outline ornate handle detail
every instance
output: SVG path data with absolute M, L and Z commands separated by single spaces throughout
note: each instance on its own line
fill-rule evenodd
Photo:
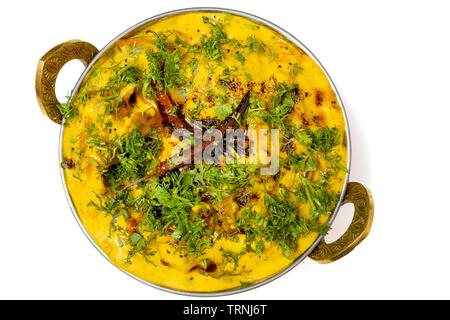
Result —
M 333 243 L 327 244 L 323 239 L 316 248 L 309 256 L 311 258 L 320 263 L 329 263 L 338 260 L 350 252 L 369 234 L 374 216 L 374 205 L 372 196 L 370 190 L 365 187 L 361 184 L 356 182 L 349 182 L 346 193 L 344 197 L 343 204 L 349 203 L 353 203 L 355 208 L 354 216 L 350 226 L 340 238 Z
M 64 64 L 71 60 L 76 59 L 80 60 L 86 67 L 99 52 L 96 47 L 89 43 L 78 40 L 71 40 L 56 46 L 46 53 L 39 61 L 36 76 L 36 96 L 42 112 L 49 118 L 60 125 L 62 121 L 62 116 L 57 107 L 59 103 L 56 97 L 55 90 L 55 86 L 57 75 Z

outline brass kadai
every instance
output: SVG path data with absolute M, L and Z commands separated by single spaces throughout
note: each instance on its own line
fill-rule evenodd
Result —
M 91 44 L 80 40 L 71 40 L 55 46 L 39 60 L 36 76 L 36 96 L 42 112 L 51 120 L 58 124 L 63 123 L 63 118 L 57 106 L 59 104 L 55 92 L 55 85 L 58 74 L 62 67 L 70 60 L 78 59 L 87 67 L 74 89 L 73 93 L 75 94 L 82 80 L 95 62 L 115 41 L 130 32 L 150 22 L 164 17 L 181 13 L 198 11 L 215 12 L 224 12 L 242 16 L 267 26 L 279 32 L 311 56 L 329 77 L 322 65 L 302 43 L 281 28 L 263 19 L 246 13 L 228 9 L 208 8 L 192 8 L 173 11 L 153 17 L 142 22 L 129 29 L 114 39 L 101 51 Z M 329 221 L 333 221 L 341 205 L 348 203 L 353 203 L 355 208 L 351 224 L 342 236 L 332 243 L 326 243 L 323 236 L 319 237 L 310 248 L 286 269 L 270 278 L 244 288 L 218 292 L 204 293 L 178 291 L 159 286 L 130 275 L 140 281 L 157 288 L 174 293 L 198 296 L 218 296 L 245 291 L 265 284 L 281 276 L 297 265 L 307 256 L 320 263 L 328 263 L 338 260 L 353 250 L 357 245 L 363 241 L 370 231 L 374 215 L 374 203 L 370 190 L 358 182 L 348 182 L 348 176 L 340 200 Z M 106 255 L 101 251 L 90 237 L 80 222 L 75 209 L 66 190 L 66 194 L 75 217 L 89 239 L 106 258 Z M 350 157 L 350 141 L 347 122 L 347 143 Z M 330 78 L 331 84 L 339 100 L 339 96 L 335 87 Z M 345 114 L 345 110 L 341 100 L 340 103 Z M 62 127 L 61 136 L 63 131 Z

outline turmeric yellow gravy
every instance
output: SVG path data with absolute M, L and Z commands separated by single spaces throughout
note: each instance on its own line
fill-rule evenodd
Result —
M 62 147 L 65 182 L 80 220 L 93 240 L 116 266 L 146 281 L 172 289 L 195 292 L 211 292 L 243 287 L 267 279 L 286 268 L 312 244 L 335 207 L 345 181 L 347 160 L 346 129 L 342 110 L 326 76 L 313 59 L 273 30 L 242 17 L 222 13 L 199 12 L 175 15 L 148 24 L 118 42 L 96 62 L 71 102 L 76 114 L 66 116 Z M 103 175 L 112 167 L 110 162 L 121 165 L 120 146 L 112 156 L 105 151 L 112 143 L 136 129 L 143 135 L 152 134 L 157 136 L 153 143 L 162 143 L 155 164 L 169 159 L 174 143 L 170 131 L 161 124 L 161 117 L 152 86 L 162 80 L 151 74 L 154 70 L 149 64 L 148 51 L 158 52 L 155 42 L 161 38 L 180 59 L 175 65 L 185 79 L 180 82 L 168 80 L 160 91 L 166 92 L 187 118 L 223 120 L 238 104 L 246 92 L 250 90 L 251 102 L 246 117 L 247 126 L 253 128 L 280 128 L 286 139 L 280 146 L 280 172 L 276 177 L 249 175 L 251 184 L 237 187 L 235 193 L 221 198 L 213 194 L 210 201 L 201 199 L 190 207 L 192 214 L 202 214 L 205 224 L 201 239 L 210 237 L 212 241 L 196 251 L 182 242 L 190 233 L 175 224 L 156 230 L 144 224 L 146 214 L 154 215 L 154 211 L 140 212 L 131 200 L 111 209 L 107 204 L 121 188 L 110 191 Z M 282 220 L 289 202 L 306 222 L 316 221 L 314 226 L 305 228 L 300 235 L 284 230 L 288 227 Z M 254 222 L 251 228 L 260 228 L 261 234 L 248 242 L 249 231 L 244 228 L 244 209 L 267 218 L 259 227 Z M 125 78 L 112 89 L 111 80 L 121 72 L 129 72 L 128 65 L 140 70 L 140 80 Z M 150 179 L 126 190 L 131 198 L 144 194 L 143 188 L 152 189 Z M 292 236 L 296 243 L 285 243 L 275 236 L 281 232 Z M 268 199 L 287 199 L 284 207 L 270 206 Z M 284 117 L 277 118 L 277 102 L 289 109 Z M 296 126 L 293 135 L 286 135 L 288 124 Z M 243 206 L 235 196 L 248 195 Z M 214 40 L 217 36 L 220 48 L 215 47 L 214 41 L 207 43 L 201 39 Z M 129 178 L 128 184 L 140 178 L 142 174 Z M 224 31 L 227 40 L 215 31 Z M 169 57 L 164 66 L 173 62 Z M 281 100 L 276 101 L 277 93 Z

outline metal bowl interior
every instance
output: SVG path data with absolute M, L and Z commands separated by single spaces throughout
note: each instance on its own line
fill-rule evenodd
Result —
M 319 61 L 308 48 L 292 35 L 278 26 L 262 18 L 243 12 L 231 9 L 218 8 L 212 7 L 196 7 L 194 8 L 188 8 L 171 11 L 157 15 L 142 21 L 121 33 L 107 44 L 90 63 L 83 72 L 72 91 L 73 96 L 77 93 L 82 82 L 85 77 L 101 56 L 111 48 L 118 40 L 139 28 L 147 24 L 163 18 L 180 14 L 191 12 L 210 12 L 227 13 L 243 17 L 270 28 L 276 31 L 292 43 L 300 48 L 313 59 L 326 75 L 340 105 L 344 116 L 346 128 L 347 158 L 347 163 L 346 167 L 350 172 L 351 158 L 351 144 L 348 120 L 342 100 L 335 86 L 326 70 Z M 149 286 L 168 292 L 182 295 L 204 297 L 213 297 L 239 293 L 260 287 L 282 276 L 294 268 L 310 254 L 320 242 L 324 236 L 319 236 L 307 250 L 282 271 L 263 280 L 243 288 L 239 288 L 213 292 L 195 292 L 176 290 L 146 281 L 125 271 L 114 264 L 107 256 L 97 245 L 91 237 L 81 222 L 74 206 L 70 195 L 67 189 L 63 168 L 59 168 L 65 194 L 72 212 L 81 229 L 89 240 L 108 261 L 118 269 L 135 279 Z M 349 174 L 347 172 L 339 200 L 334 211 L 331 215 L 328 221 L 331 224 L 334 220 L 341 205 L 345 193 L 349 178 Z M 59 144 L 59 162 L 62 162 L 62 140 L 65 125 L 61 125 Z

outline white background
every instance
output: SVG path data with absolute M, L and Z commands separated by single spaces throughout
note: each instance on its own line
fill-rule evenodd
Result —
M 77 1 L 71 2 L 55 1 L 3 2 L 0 13 L 1 47 L 0 85 L 2 114 L 0 128 L 0 298 L 114 298 L 179 299 L 184 297 L 159 291 L 133 280 L 115 268 L 100 255 L 83 234 L 69 209 L 61 184 L 57 157 L 59 126 L 42 116 L 35 98 L 34 80 L 38 59 L 55 45 L 70 39 L 80 39 L 90 42 L 100 49 L 114 37 L 137 22 L 166 11 L 191 6 L 217 6 L 242 10 L 270 20 L 296 36 L 315 54 L 329 72 L 341 95 L 349 117 L 353 150 L 351 180 L 361 182 L 371 188 L 375 201 L 375 217 L 370 235 L 349 255 L 332 264 L 320 265 L 308 259 L 286 275 L 265 286 L 229 298 L 244 299 L 450 298 L 450 281 L 449 230 L 450 226 L 449 193 L 450 84 L 448 74 L 450 70 L 450 7 L 447 1 L 233 1 L 106 1 Z M 60 100 L 72 89 L 83 68 L 76 60 L 63 67 L 56 89 Z M 330 237 L 335 239 L 351 221 L 352 210 L 348 205 L 340 213 Z

